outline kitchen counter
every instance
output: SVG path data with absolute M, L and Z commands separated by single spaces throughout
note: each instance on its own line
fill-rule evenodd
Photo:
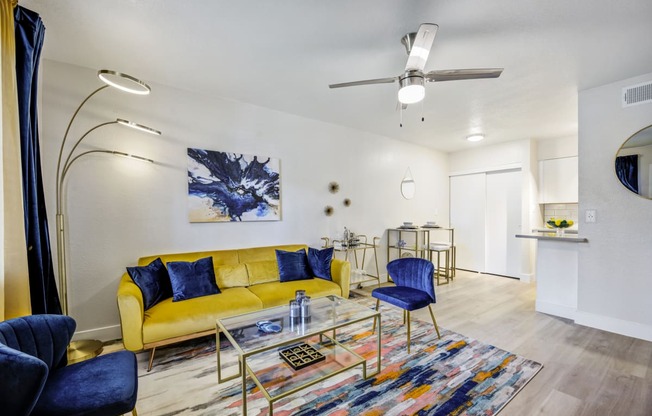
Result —
M 568 233 L 561 237 L 556 236 L 554 232 L 546 231 L 545 233 L 517 234 L 517 238 L 533 239 L 537 241 L 536 268 L 535 276 L 537 285 L 535 310 L 540 312 L 574 320 L 577 307 L 578 257 L 579 251 L 578 243 L 587 243 L 589 239 Z
M 535 229 L 531 229 L 533 233 L 555 233 L 555 230 L 550 228 L 539 228 Z M 578 230 L 575 228 L 569 228 L 565 229 L 565 234 L 578 234 Z
M 574 234 L 567 232 L 562 237 L 556 236 L 555 232 L 545 231 L 538 231 L 543 234 L 516 234 L 515 236 L 518 238 L 525 238 L 541 240 L 557 241 L 562 242 L 580 243 L 584 243 L 588 242 L 588 238 L 577 236 L 577 230 Z

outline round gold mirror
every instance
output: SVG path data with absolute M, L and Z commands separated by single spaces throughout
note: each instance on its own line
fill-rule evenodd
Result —
M 646 199 L 652 199 L 652 125 L 640 130 L 626 140 L 617 152 L 615 162 L 615 172 L 622 185 L 632 192 Z

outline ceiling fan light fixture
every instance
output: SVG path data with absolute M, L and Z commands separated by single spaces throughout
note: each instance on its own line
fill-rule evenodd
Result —
M 425 96 L 425 92 L 424 81 L 423 77 L 417 76 L 411 76 L 400 79 L 400 88 L 398 92 L 398 99 L 401 103 L 406 104 L 413 104 L 423 100 Z
M 482 134 L 473 134 L 466 137 L 466 140 L 470 142 L 477 142 L 482 140 L 486 137 Z

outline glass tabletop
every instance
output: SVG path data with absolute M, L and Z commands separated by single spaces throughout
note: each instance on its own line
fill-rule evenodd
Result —
M 322 333 L 363 320 L 371 318 L 379 314 L 373 308 L 362 306 L 353 301 L 330 295 L 325 297 L 311 299 L 311 320 L 292 320 L 289 316 L 289 304 L 217 320 L 218 326 L 224 332 L 235 342 L 235 347 L 245 354 L 266 350 L 314 335 Z M 281 326 L 281 331 L 277 333 L 266 333 L 259 330 L 256 323 L 260 321 L 270 321 Z

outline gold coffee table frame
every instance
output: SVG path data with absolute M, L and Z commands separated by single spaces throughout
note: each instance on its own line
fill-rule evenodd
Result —
M 312 321 L 293 327 L 289 321 L 289 306 L 281 306 L 217 320 L 216 342 L 218 383 L 220 383 L 241 377 L 242 391 L 243 415 L 247 415 L 247 374 L 262 392 L 269 404 L 269 416 L 273 415 L 273 406 L 275 402 L 326 379 L 361 365 L 364 379 L 377 375 L 381 370 L 381 316 L 379 312 L 337 296 L 328 296 L 312 300 Z M 375 321 L 371 327 L 377 335 L 377 350 L 376 371 L 367 375 L 367 360 L 337 340 L 336 331 L 341 328 L 367 320 Z M 326 356 L 325 360 L 295 371 L 279 357 L 277 349 L 314 337 L 320 337 L 316 348 Z M 238 373 L 227 377 L 222 376 L 222 360 L 220 350 L 220 333 L 224 333 L 227 338 L 238 354 Z M 255 324 L 261 320 L 267 320 L 283 324 L 283 330 L 278 333 L 267 334 L 259 332 Z M 279 372 L 280 376 L 271 381 L 260 380 L 258 372 L 270 370 Z M 279 377 L 288 381 L 278 383 Z

